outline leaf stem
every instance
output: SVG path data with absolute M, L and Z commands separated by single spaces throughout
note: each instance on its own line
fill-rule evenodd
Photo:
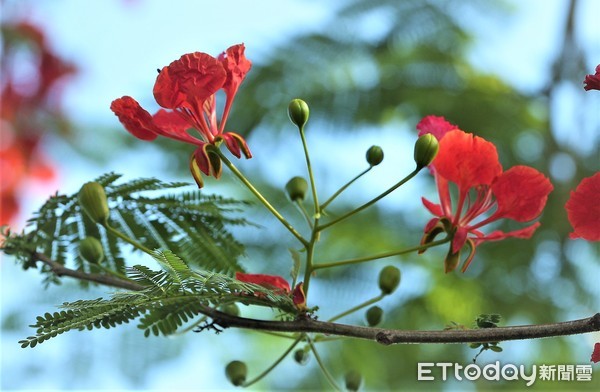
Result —
M 397 250 L 369 256 L 355 258 L 341 261 L 317 264 L 313 265 L 312 268 L 314 270 L 326 268 L 336 267 L 344 265 L 348 265 L 360 263 L 395 256 L 414 252 L 427 249 L 433 247 L 449 242 L 451 238 L 447 237 L 441 240 L 431 242 L 427 244 L 416 246 L 409 248 L 401 250 Z
M 305 155 L 305 157 L 311 188 L 313 198 L 315 218 L 318 219 L 320 216 L 320 210 L 314 177 L 307 144 L 305 136 L 304 125 L 302 125 L 299 129 L 300 134 Z
M 244 387 L 247 387 L 257 382 L 263 378 L 277 366 L 294 348 L 304 337 L 306 335 L 302 334 L 297 338 L 295 340 L 288 348 L 274 363 L 253 379 L 243 384 Z
M 266 199 L 252 184 L 235 166 L 219 149 L 214 149 L 215 153 L 219 155 L 219 156 L 225 164 L 232 172 L 254 195 L 283 225 L 293 235 L 305 246 L 307 246 L 308 242 Z
M 138 249 L 152 256 L 154 256 L 154 252 L 148 248 L 144 246 L 138 242 L 132 239 L 118 230 L 114 228 L 107 223 L 104 223 L 103 226 L 107 231 Z
M 370 171 L 374 166 L 370 166 L 370 167 L 360 173 L 355 177 L 343 186 L 337 191 L 325 202 L 321 205 L 321 211 L 322 211 L 336 198 L 344 191 L 353 183 L 361 177 Z
M 340 391 L 342 390 L 337 384 L 332 376 L 324 365 L 324 364 L 314 344 L 310 338 L 309 336 L 306 336 L 307 341 L 316 359 L 318 364 L 326 378 L 330 384 L 335 390 Z
M 353 210 L 343 215 L 316 228 L 319 232 L 343 220 L 348 218 L 353 215 L 369 207 L 391 193 L 398 188 L 403 185 L 415 176 L 422 168 L 417 168 L 408 175 L 400 181 L 390 188 L 378 196 L 368 202 Z
M 379 301 L 385 297 L 387 295 L 383 293 L 379 295 L 362 303 L 351 308 L 327 320 L 327 322 L 333 322 L 337 320 L 355 312 L 365 307 L 373 304 Z

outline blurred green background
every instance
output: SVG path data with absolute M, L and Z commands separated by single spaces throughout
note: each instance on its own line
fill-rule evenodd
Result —
M 567 239 L 570 228 L 563 205 L 578 181 L 599 169 L 600 93 L 583 91 L 582 80 L 600 61 L 600 29 L 592 16 L 600 4 L 596 1 L 414 1 L 406 0 L 257 2 L 253 13 L 242 1 L 114 1 L 89 3 L 97 15 L 75 1 L 3 1 L 2 22 L 8 23 L 31 16 L 47 28 L 55 50 L 79 66 L 79 74 L 65 95 L 64 112 L 70 126 L 43 126 L 44 150 L 55 162 L 59 178 L 53 183 L 61 192 L 72 193 L 85 181 L 110 170 L 134 176 L 156 176 L 164 180 L 189 179 L 187 167 L 191 147 L 166 140 L 144 143 L 125 133 L 108 109 L 109 99 L 92 99 L 96 87 L 111 99 L 130 94 L 151 110 L 155 70 L 189 51 L 205 51 L 214 55 L 232 44 L 244 41 L 254 66 L 238 93 L 227 128 L 245 135 L 255 158 L 237 164 L 293 222 L 302 228 L 302 218 L 286 200 L 282 188 L 291 176 L 306 175 L 300 141 L 285 112 L 291 98 L 301 97 L 312 107 L 307 136 L 322 201 L 367 166 L 363 154 L 374 143 L 385 150 L 385 161 L 337 200 L 330 213 L 339 214 L 373 198 L 411 171 L 415 124 L 426 114 L 442 115 L 465 131 L 482 136 L 497 146 L 504 169 L 519 164 L 532 166 L 549 176 L 554 186 L 535 236 L 529 241 L 513 239 L 482 245 L 467 273 L 442 273 L 445 248 L 318 273 L 311 285 L 309 305 L 319 305 L 322 320 L 378 294 L 377 277 L 380 268 L 391 263 L 403 271 L 399 290 L 380 304 L 385 311 L 383 327 L 405 329 L 441 329 L 452 322 L 470 327 L 479 313 L 500 313 L 503 325 L 548 323 L 588 317 L 600 310 L 599 245 Z M 229 389 L 222 368 L 233 358 L 247 361 L 251 377 L 263 370 L 285 350 L 288 343 L 267 335 L 243 331 L 144 339 L 134 325 L 107 331 L 65 334 L 32 350 L 21 350 L 16 342 L 27 335 L 34 317 L 65 301 L 98 297 L 107 292 L 102 287 L 81 293 L 71 282 L 45 290 L 33 272 L 23 273 L 4 255 L 2 261 L 2 390 Z M 328 368 L 340 382 L 347 369 L 362 372 L 365 390 L 596 390 L 600 385 L 600 374 L 590 382 L 537 382 L 527 389 L 523 381 L 507 382 L 417 382 L 417 362 L 457 362 L 467 365 L 478 352 L 463 345 L 401 345 L 386 347 L 367 341 L 336 340 L 319 346 Z M 323 237 L 315 257 L 324 262 L 417 245 L 428 217 L 419 197 L 437 198 L 432 180 L 426 172 L 373 207 L 334 228 Z M 570 337 L 503 343 L 503 353 L 484 352 L 477 361 L 481 366 L 496 361 L 520 365 L 587 364 L 599 333 Z M 297 245 L 257 204 L 247 212 L 262 229 L 242 229 L 235 233 L 247 246 L 247 257 L 241 261 L 248 271 L 288 275 L 292 262 L 287 248 Z M 313 357 L 302 368 L 289 358 L 253 390 L 329 389 Z M 226 174 L 220 182 L 208 181 L 204 191 L 248 200 L 252 196 Z M 46 188 L 33 199 L 25 185 L 18 191 L 23 204 L 22 218 L 55 190 Z M 109 58 L 103 70 L 87 55 L 77 56 L 78 44 Z M 365 325 L 363 313 L 339 321 Z M 127 91 L 119 81 L 134 79 Z M 498 227 L 511 228 L 509 221 Z

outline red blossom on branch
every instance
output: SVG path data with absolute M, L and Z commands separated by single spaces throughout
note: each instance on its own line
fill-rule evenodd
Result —
M 596 66 L 594 75 L 586 75 L 584 82 L 584 89 L 587 91 L 594 89 L 595 90 L 600 90 L 600 64 Z
M 240 159 L 242 152 L 247 159 L 252 155 L 243 137 L 236 133 L 223 131 L 237 90 L 251 67 L 251 63 L 244 55 L 245 48 L 243 44 L 232 46 L 216 58 L 205 53 L 198 52 L 186 54 L 160 70 L 153 89 L 154 96 L 158 104 L 164 108 L 152 115 L 140 106 L 136 100 L 128 96 L 121 97 L 112 102 L 111 109 L 129 132 L 139 139 L 150 141 L 155 139 L 158 135 L 177 140 L 197 146 L 191 158 L 190 167 L 198 186 L 202 188 L 202 179 L 197 169 L 206 175 L 219 178 L 221 174 L 221 162 L 218 156 L 210 151 L 211 146 L 219 146 L 223 141 L 231 153 Z M 222 89 L 226 97 L 223 111 L 219 121 L 216 106 L 216 93 Z M 198 134 L 192 135 L 189 131 L 191 127 Z
M 600 342 L 596 343 L 595 343 L 593 352 L 590 360 L 595 363 L 600 362 Z
M 462 267 L 462 272 L 466 271 L 474 256 L 476 247 L 483 242 L 500 240 L 511 237 L 520 238 L 530 238 L 541 223 L 537 222 L 523 228 L 507 232 L 496 230 L 486 234 L 481 231 L 484 226 L 501 219 L 509 219 L 519 222 L 530 222 L 540 215 L 553 188 L 549 180 L 541 173 L 531 167 L 523 166 L 515 166 L 506 171 L 502 169 L 495 146 L 481 137 L 466 133 L 449 123 L 442 117 L 427 116 L 417 127 L 422 133 L 432 133 L 440 142 L 438 154 L 431 164 L 430 168 L 437 185 L 440 203 L 436 204 L 422 197 L 423 204 L 435 217 L 427 223 L 421 243 L 427 244 L 443 231 L 451 237 L 451 246 L 445 261 L 445 271 L 450 272 L 456 268 L 460 260 L 460 251 L 466 244 L 469 248 L 469 254 Z M 456 186 L 458 193 L 454 200 L 451 196 L 450 183 Z
M 264 274 L 252 274 L 236 272 L 235 276 L 237 280 L 247 283 L 253 283 L 275 291 L 277 293 L 283 295 L 292 294 L 292 300 L 297 309 L 302 311 L 306 310 L 306 298 L 303 289 L 302 283 L 298 283 L 292 293 L 289 284 L 283 277 L 279 276 Z
M 571 191 L 570 197 L 565 206 L 567 211 L 568 219 L 575 230 L 570 235 L 570 239 L 582 238 L 589 241 L 600 241 L 600 204 L 598 201 L 598 195 L 600 195 L 600 171 L 589 178 L 584 178 L 576 188 L 575 191 Z

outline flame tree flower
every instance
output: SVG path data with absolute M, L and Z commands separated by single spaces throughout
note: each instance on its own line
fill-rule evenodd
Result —
M 600 204 L 597 199 L 600 192 L 600 171 L 592 176 L 583 179 L 574 191 L 571 191 L 570 197 L 565 206 L 569 220 L 575 231 L 569 235 L 571 239 L 582 238 L 589 241 L 600 241 Z
M 584 82 L 584 89 L 587 91 L 594 89 L 595 90 L 600 90 L 600 64 L 596 66 L 594 75 L 586 75 Z
M 238 280 L 247 283 L 257 284 L 266 288 L 274 290 L 277 294 L 286 295 L 291 293 L 293 302 L 296 307 L 299 311 L 303 311 L 307 310 L 306 303 L 306 298 L 303 289 L 302 282 L 297 284 L 293 291 L 291 291 L 289 283 L 281 276 L 262 274 L 255 274 L 236 272 L 235 277 Z
M 221 174 L 221 162 L 219 157 L 210 151 L 211 146 L 219 146 L 223 141 L 232 154 L 240 159 L 242 152 L 247 159 L 253 157 L 245 141 L 239 134 L 223 131 L 237 90 L 251 67 L 251 63 L 244 55 L 245 48 L 242 43 L 231 47 L 216 58 L 205 53 L 198 52 L 186 54 L 160 70 L 154 86 L 153 93 L 158 104 L 164 108 L 152 115 L 140 106 L 136 100 L 128 96 L 121 97 L 112 102 L 111 109 L 129 132 L 139 139 L 149 141 L 153 140 L 159 135 L 198 146 L 191 157 L 190 168 L 199 187 L 203 185 L 201 176 L 198 170 L 207 175 L 219 178 Z M 217 120 L 216 95 L 219 90 L 224 90 L 226 99 L 220 121 Z M 192 127 L 198 134 L 193 136 L 189 131 Z
M 449 272 L 455 269 L 459 262 L 461 250 L 466 244 L 470 250 L 461 271 L 465 272 L 474 257 L 476 246 L 486 241 L 500 240 L 511 237 L 522 238 L 530 238 L 540 223 L 536 222 L 523 228 L 507 232 L 496 230 L 485 235 L 480 229 L 493 222 L 503 219 L 511 219 L 518 222 L 530 222 L 540 215 L 553 188 L 549 180 L 541 173 L 531 167 L 523 166 L 515 166 L 506 171 L 502 169 L 495 146 L 481 137 L 466 133 L 446 121 L 443 117 L 427 116 L 417 126 L 421 134 L 431 133 L 440 140 L 438 155 L 429 166 L 435 178 L 440 200 L 439 205 L 422 197 L 423 204 L 435 217 L 427 223 L 421 243 L 426 244 L 432 241 L 438 234 L 445 232 L 451 239 L 451 246 L 445 261 L 445 271 Z M 450 183 L 454 184 L 459 192 L 454 200 L 451 196 Z

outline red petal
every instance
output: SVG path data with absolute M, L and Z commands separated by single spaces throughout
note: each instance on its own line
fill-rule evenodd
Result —
M 456 253 L 459 252 L 466 242 L 467 240 L 467 236 L 469 232 L 466 228 L 460 227 L 459 226 L 457 230 L 456 231 L 452 240 L 451 249 L 452 253 Z
M 232 154 L 239 158 L 241 157 L 241 153 L 243 152 L 245 157 L 248 159 L 252 157 L 252 155 L 246 142 L 243 137 L 235 133 L 231 132 L 227 132 L 221 135 L 225 142 L 227 147 Z
M 592 176 L 583 179 L 574 191 L 572 191 L 570 197 L 565 206 L 567 211 L 568 219 L 575 231 L 569 235 L 571 239 L 580 238 L 590 241 L 600 241 L 600 202 L 598 202 L 598 195 L 600 195 L 600 171 Z
M 506 238 L 516 238 L 527 239 L 531 237 L 534 233 L 537 228 L 541 225 L 540 222 L 536 222 L 531 225 L 524 228 L 508 232 L 497 230 L 484 236 L 472 239 L 477 244 L 478 244 L 484 241 L 495 241 L 502 240 Z
M 600 342 L 596 343 L 595 343 L 593 352 L 591 356 L 591 361 L 595 363 L 600 362 Z
M 490 185 L 494 180 L 498 176 L 502 173 L 502 168 L 499 162 L 497 152 L 495 146 L 491 143 L 482 138 L 464 132 L 460 130 L 454 130 L 447 133 L 440 142 L 440 146 L 438 154 L 432 164 L 435 169 L 437 174 L 458 185 L 460 192 L 467 192 L 469 189 L 478 185 Z
M 183 118 L 181 114 L 175 111 L 167 111 L 161 108 L 153 117 L 154 124 L 158 127 L 157 132 L 161 135 L 173 139 L 196 145 L 200 145 L 202 141 L 189 135 L 187 130 L 193 127 L 187 120 Z
M 301 282 L 295 286 L 292 295 L 293 302 L 297 309 L 301 310 L 302 311 L 307 309 L 306 302 L 306 298 L 305 294 L 303 290 L 303 283 Z
M 426 199 L 426 198 L 422 197 L 422 203 L 431 214 L 439 217 L 443 216 L 441 205 L 433 203 Z
M 438 141 L 442 139 L 445 135 L 447 133 L 452 130 L 458 129 L 458 126 L 455 125 L 448 122 L 444 117 L 440 116 L 428 115 L 419 122 L 416 127 L 419 131 L 418 136 L 421 136 L 425 134 L 429 133 L 436 137 Z
M 168 66 L 163 68 L 158 76 L 153 90 L 156 101 L 163 107 L 172 109 L 184 106 L 193 111 L 196 116 L 202 116 L 202 103 L 210 96 L 216 93 L 224 85 L 227 75 L 222 63 L 206 53 L 196 52 L 184 55 L 179 59 L 174 61 Z
M 584 82 L 585 84 L 584 89 L 587 90 L 585 91 L 594 89 L 596 90 L 600 90 L 600 63 L 597 67 L 596 65 L 595 74 L 593 75 L 586 75 Z
M 233 97 L 237 91 L 238 88 L 251 68 L 252 63 L 246 58 L 244 53 L 245 49 L 244 43 L 232 46 L 219 56 L 218 60 L 221 62 L 227 73 L 227 78 L 223 86 L 223 88 L 228 96 Z
M 140 139 L 149 141 L 154 140 L 157 136 L 157 128 L 154 124 L 151 116 L 147 111 L 142 108 L 136 100 L 128 96 L 124 96 L 115 100 L 111 104 L 110 109 L 115 113 L 119 120 L 131 134 Z
M 549 180 L 541 173 L 531 167 L 523 166 L 515 166 L 500 175 L 492 185 L 492 191 L 497 201 L 498 208 L 494 215 L 496 219 L 501 217 L 515 220 L 519 222 L 526 222 L 534 219 L 540 215 L 546 203 L 548 195 L 553 189 L 553 187 Z
M 289 284 L 286 280 L 279 276 L 270 275 L 264 274 L 251 274 L 236 272 L 235 276 L 237 280 L 248 283 L 258 284 L 259 285 L 271 289 L 280 289 L 281 292 L 286 294 L 290 292 L 290 288 Z

